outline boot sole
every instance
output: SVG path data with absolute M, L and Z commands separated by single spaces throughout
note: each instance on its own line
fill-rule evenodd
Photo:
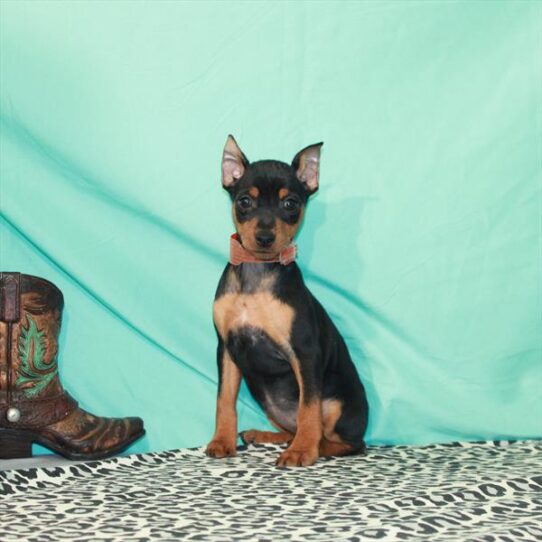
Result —
M 62 447 L 37 433 L 32 431 L 24 430 L 14 430 L 6 429 L 0 431 L 0 459 L 6 459 L 25 458 L 32 457 L 32 444 L 39 444 L 69 460 L 95 460 L 108 458 L 124 450 L 146 433 L 144 429 L 127 440 L 114 447 L 104 451 L 89 453 L 73 451 L 66 447 Z

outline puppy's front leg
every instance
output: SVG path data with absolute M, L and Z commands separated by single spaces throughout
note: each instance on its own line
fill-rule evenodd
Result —
M 239 369 L 232 360 L 226 348 L 220 339 L 217 354 L 217 358 L 219 374 L 219 384 L 216 413 L 216 428 L 213 438 L 206 448 L 206 454 L 211 457 L 220 458 L 236 455 L 237 427 L 237 423 L 236 402 L 239 390 L 241 378 L 241 373 Z
M 278 458 L 276 464 L 281 467 L 288 466 L 310 466 L 316 461 L 319 455 L 318 450 L 322 435 L 321 379 L 318 375 L 315 364 L 311 363 L 302 364 L 296 356 L 292 356 L 291 362 L 299 388 L 299 407 L 297 417 L 297 430 L 294 438 L 289 447 Z

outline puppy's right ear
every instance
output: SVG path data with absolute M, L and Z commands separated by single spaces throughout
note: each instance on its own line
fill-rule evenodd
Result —
M 243 175 L 249 163 L 249 161 L 239 147 L 233 136 L 230 134 L 227 138 L 223 153 L 222 162 L 222 184 L 225 189 L 229 189 L 235 185 Z

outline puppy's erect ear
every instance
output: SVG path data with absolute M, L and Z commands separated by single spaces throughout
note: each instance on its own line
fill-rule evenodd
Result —
M 309 194 L 315 193 L 319 185 L 319 173 L 320 153 L 323 142 L 308 146 L 297 153 L 292 162 L 292 166 L 296 172 L 298 180 L 302 183 Z
M 243 175 L 246 167 L 250 163 L 239 147 L 233 136 L 230 134 L 227 139 L 224 149 L 222 159 L 222 184 L 225 189 L 228 189 L 235 185 Z

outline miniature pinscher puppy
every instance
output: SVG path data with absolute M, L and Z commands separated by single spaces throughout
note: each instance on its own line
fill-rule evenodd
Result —
M 241 379 L 245 378 L 249 389 L 278 432 L 250 430 L 240 434 L 245 443 L 290 443 L 277 459 L 277 466 L 311 466 L 319 456 L 337 456 L 363 452 L 368 415 L 368 405 L 364 389 L 342 337 L 324 309 L 307 288 L 295 260 L 295 246 L 292 241 L 301 223 L 308 199 L 318 188 L 321 143 L 306 147 L 295 156 L 291 165 L 276 160 L 266 160 L 250 163 L 230 134 L 226 142 L 222 162 L 222 184 L 231 196 L 236 233 L 231 239 L 230 258 L 218 285 L 213 310 L 214 322 L 218 337 L 217 351 L 219 379 L 215 433 L 206 450 L 207 455 L 218 458 L 236 455 L 237 427 L 236 402 Z

